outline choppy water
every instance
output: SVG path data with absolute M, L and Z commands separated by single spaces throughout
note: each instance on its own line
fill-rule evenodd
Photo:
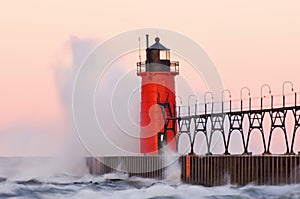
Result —
M 194 185 L 189 185 L 180 183 L 174 184 L 163 180 L 145 179 L 133 177 L 129 178 L 125 175 L 117 174 L 108 174 L 103 176 L 92 176 L 88 175 L 82 176 L 74 176 L 64 175 L 48 177 L 43 177 L 26 180 L 12 180 L 4 178 L 0 178 L 0 198 L 54 198 L 81 198 L 107 198 L 111 199 L 118 198 L 187 198 L 191 199 L 194 198 L 211 198 L 215 199 L 224 198 L 295 198 L 300 198 L 300 185 L 272 186 L 259 186 L 249 185 L 245 187 L 239 187 L 230 185 L 215 187 L 206 187 Z
M 300 198 L 300 184 L 280 186 L 260 186 L 250 185 L 243 187 L 238 187 L 233 185 L 229 185 L 216 187 L 206 187 L 195 185 L 191 185 L 180 183 L 180 167 L 171 167 L 166 174 L 166 180 L 147 179 L 134 177 L 129 177 L 125 174 L 108 174 L 101 176 L 86 175 L 87 172 L 84 159 L 69 159 L 65 158 L 61 159 L 45 158 L 0 158 L 0 198 L 25 199 L 32 199 L 41 198 L 46 199 L 69 198 L 75 199 L 94 198 L 104 198 L 113 199 L 118 198 L 125 199 L 129 198 L 138 199 L 185 198 L 192 199 L 204 198 L 208 199 L 251 198 L 278 198 L 282 199 L 287 198 Z M 57 173 L 70 173 L 66 174 L 57 175 Z

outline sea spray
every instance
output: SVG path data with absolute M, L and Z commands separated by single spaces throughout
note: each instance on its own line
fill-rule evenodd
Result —
M 63 175 L 82 176 L 88 173 L 87 169 L 85 165 L 85 159 L 82 157 L 70 158 L 72 157 L 2 157 L 0 160 L 0 176 L 12 180 L 29 180 L 38 178 L 43 177 L 58 176 Z
M 181 168 L 180 164 L 179 159 L 180 156 L 176 153 L 169 150 L 168 147 L 163 147 L 163 153 L 162 153 L 164 169 L 163 176 L 164 181 L 165 181 L 170 184 L 176 184 L 181 182 Z
M 198 185 L 193 185 L 180 183 L 175 184 L 173 178 L 174 174 L 179 174 L 181 169 L 175 171 L 173 166 L 176 161 L 178 164 L 178 159 L 175 154 L 169 156 L 165 156 L 165 162 L 170 164 L 165 170 L 165 179 L 161 181 L 156 179 L 148 179 L 136 177 L 130 177 L 119 175 L 117 177 L 122 180 L 108 180 L 113 179 L 111 174 L 100 176 L 94 176 L 88 175 L 78 176 L 62 175 L 45 177 L 43 176 L 38 176 L 33 180 L 23 181 L 12 179 L 4 179 L 0 180 L 0 198 L 70 198 L 74 199 L 81 198 L 143 198 L 147 199 L 152 198 L 188 198 L 192 199 L 205 198 L 216 198 L 220 199 L 237 198 L 300 198 L 300 184 L 289 185 L 267 186 L 248 185 L 243 187 L 229 185 L 210 187 L 205 187 Z M 40 162 L 41 159 L 30 158 L 35 162 Z M 19 162 L 18 158 L 15 158 L 14 163 Z M 0 162 L 4 162 L 6 158 L 2 158 Z

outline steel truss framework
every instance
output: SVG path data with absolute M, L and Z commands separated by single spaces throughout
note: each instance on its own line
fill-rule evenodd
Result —
M 263 108 L 262 104 L 263 98 L 261 100 L 261 109 L 251 110 L 251 98 L 249 98 L 249 106 L 248 110 L 232 111 L 231 108 L 231 101 L 229 101 L 230 106 L 230 110 L 226 112 L 216 113 L 207 113 L 207 104 L 205 104 L 205 112 L 204 114 L 184 116 L 177 116 L 176 118 L 174 113 L 170 113 L 170 105 L 166 102 L 158 102 L 161 108 L 164 118 L 165 125 L 164 126 L 164 132 L 160 132 L 165 134 L 169 131 L 173 131 L 175 135 L 178 152 L 178 144 L 180 139 L 183 134 L 187 134 L 190 142 L 190 154 L 194 154 L 195 140 L 198 133 L 202 133 L 204 135 L 207 148 L 207 155 L 212 155 L 211 148 L 213 135 L 217 133 L 221 134 L 222 139 L 225 151 L 224 150 L 224 155 L 230 155 L 229 147 L 231 138 L 233 132 L 237 131 L 241 137 L 244 155 L 249 155 L 249 147 L 250 137 L 255 129 L 260 132 L 264 150 L 262 154 L 266 155 L 271 154 L 270 147 L 275 129 L 280 129 L 284 135 L 284 141 L 286 149 L 285 154 L 289 155 L 294 154 L 295 137 L 296 137 L 297 130 L 300 126 L 300 106 L 297 106 L 297 95 L 295 92 L 295 102 L 294 106 L 285 106 L 285 96 L 283 96 L 283 105 L 279 108 L 273 108 L 273 96 L 271 96 L 271 108 Z M 289 147 L 288 136 L 286 125 L 286 118 L 289 111 L 293 114 L 294 124 L 290 146 Z M 269 117 L 270 130 L 265 138 L 264 123 Z M 178 125 L 178 130 L 176 130 L 175 123 L 176 121 Z M 173 124 L 171 129 L 169 123 L 171 122 Z M 241 99 L 241 107 L 243 107 L 243 102 Z M 224 129 L 229 126 L 229 131 Z M 244 123 L 248 123 L 247 127 Z M 207 129 L 209 125 L 211 129 Z M 192 129 L 192 124 L 194 128 Z

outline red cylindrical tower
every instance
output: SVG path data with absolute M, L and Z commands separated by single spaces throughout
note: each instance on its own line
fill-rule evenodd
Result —
M 160 39 L 156 36 L 155 42 L 152 46 L 148 47 L 148 34 L 147 36 L 146 62 L 137 62 L 137 75 L 142 77 L 141 98 L 140 126 L 140 152 L 144 154 L 157 154 L 164 143 L 174 152 L 176 149 L 176 143 L 174 138 L 174 134 L 177 130 L 176 122 L 169 122 L 166 129 L 164 127 L 164 118 L 171 118 L 176 116 L 175 82 L 174 77 L 179 74 L 179 62 L 170 62 L 170 50 L 165 47 L 160 43 Z M 173 130 L 165 130 L 173 128 Z

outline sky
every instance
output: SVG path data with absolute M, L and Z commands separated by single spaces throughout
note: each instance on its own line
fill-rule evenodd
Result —
M 293 82 L 295 90 L 299 92 L 300 40 L 300 1 L 253 0 L 249 1 L 230 0 L 226 1 L 184 1 L 180 2 L 168 1 L 140 1 L 136 0 L 122 1 L 74 1 L 38 0 L 19 1 L 13 0 L 0 3 L 0 140 L 0 155 L 27 155 L 54 154 L 59 153 L 68 137 L 65 132 L 74 130 L 69 125 L 70 121 L 70 101 L 66 100 L 65 93 L 69 94 L 71 89 L 69 79 L 76 71 L 70 72 L 80 64 L 87 52 L 74 52 L 74 44 L 86 45 L 82 49 L 90 50 L 99 43 L 123 32 L 141 28 L 156 28 L 168 29 L 185 35 L 199 44 L 206 52 L 214 63 L 222 79 L 224 87 L 231 90 L 233 98 L 239 98 L 240 87 L 249 86 L 252 96 L 260 96 L 260 85 L 267 83 L 272 87 L 272 93 L 281 94 L 281 86 L 284 81 L 289 80 Z

